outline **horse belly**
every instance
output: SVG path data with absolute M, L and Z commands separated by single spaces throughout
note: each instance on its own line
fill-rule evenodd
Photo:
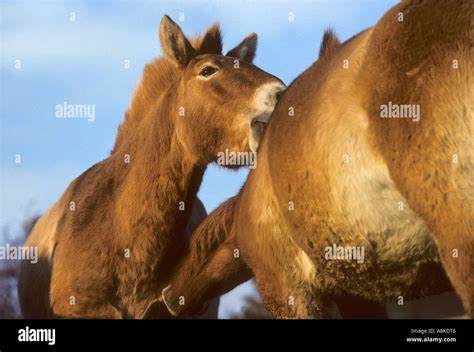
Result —
M 383 161 L 362 145 L 352 149 L 353 162 L 341 167 L 346 169 L 338 173 L 332 188 L 332 199 L 338 206 L 333 209 L 332 215 L 338 228 L 324 250 L 332 255 L 325 256 L 326 266 L 330 270 L 346 277 L 350 274 L 351 280 L 337 280 L 337 285 L 345 290 L 382 299 L 404 295 L 419 277 L 426 264 L 439 261 L 437 250 L 428 229 L 419 215 L 410 208 L 406 200 L 394 184 Z M 331 250 L 327 246 L 332 246 Z

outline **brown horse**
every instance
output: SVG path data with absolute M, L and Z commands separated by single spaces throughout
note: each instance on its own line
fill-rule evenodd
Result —
M 232 240 L 231 248 L 238 251 L 255 276 L 265 304 L 274 317 L 323 317 L 327 315 L 327 302 L 348 295 L 372 301 L 409 298 L 414 292 L 449 289 L 438 263 L 442 264 L 467 313 L 473 315 L 473 269 L 472 252 L 474 228 L 474 160 L 472 131 L 474 127 L 474 49 L 472 31 L 474 16 L 474 4 L 470 1 L 406 1 L 389 10 L 375 27 L 362 32 L 319 60 L 292 83 L 276 108 L 259 149 L 258 168 L 251 172 L 234 208 L 232 235 L 223 244 Z M 179 274 L 187 275 L 185 263 L 162 294 L 167 305 L 174 314 L 193 310 L 192 304 L 201 304 L 207 288 L 203 288 L 195 301 L 188 296 L 190 281 L 183 285 Z M 226 266 L 235 271 L 235 258 L 221 254 L 227 247 L 210 246 L 207 265 L 222 268 L 221 272 L 214 271 L 209 284 L 227 277 Z M 179 296 L 185 296 L 188 307 L 177 304 Z M 230 263 L 213 263 L 214 258 L 226 258 Z
M 194 226 L 193 219 L 189 221 L 193 205 L 198 220 L 205 215 L 196 197 L 207 164 L 216 161 L 219 152 L 226 150 L 249 152 L 257 147 L 262 124 L 267 121 L 275 105 L 279 93 L 284 87 L 280 80 L 252 65 L 256 47 L 256 35 L 252 34 L 224 57 L 221 52 L 222 45 L 219 27 L 215 24 L 202 37 L 190 42 L 175 23 L 165 15 L 160 26 L 160 39 L 164 57 L 147 65 L 123 124 L 119 129 L 114 150 L 108 158 L 93 166 L 72 182 L 59 201 L 37 222 L 25 245 L 39 247 L 40 259 L 38 264 L 22 263 L 19 285 L 19 294 L 24 317 L 31 318 L 54 316 L 59 317 L 135 318 L 150 316 L 148 310 L 160 296 L 162 286 L 186 243 L 185 228 Z

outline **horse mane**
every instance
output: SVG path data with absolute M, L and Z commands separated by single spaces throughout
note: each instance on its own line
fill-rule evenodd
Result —
M 128 110 L 125 114 L 124 122 L 119 125 L 114 147 L 111 153 L 113 154 L 130 136 L 136 129 L 153 105 L 164 92 L 178 80 L 179 74 L 177 67 L 165 58 L 161 57 L 154 60 L 145 66 L 142 77 L 134 92 L 130 106 Z M 219 24 L 215 22 L 205 34 L 195 37 L 190 40 L 191 44 L 196 51 L 196 55 L 207 54 L 221 54 L 222 50 L 222 37 Z

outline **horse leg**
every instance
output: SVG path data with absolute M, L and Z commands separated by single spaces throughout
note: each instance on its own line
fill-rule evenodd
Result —
M 71 319 L 95 318 L 96 319 L 120 319 L 124 318 L 121 312 L 108 301 L 107 295 L 90 294 L 90 287 L 82 287 L 72 284 L 66 280 L 55 280 L 55 276 L 53 271 L 53 275 L 50 294 L 50 315 L 52 318 Z
M 235 243 L 232 239 L 223 241 L 213 252 L 197 272 L 193 268 L 193 259 L 187 259 L 173 277 L 169 284 L 162 292 L 162 298 L 168 309 L 173 316 L 184 315 L 198 315 L 207 308 L 207 302 L 216 297 L 226 293 L 252 277 L 252 273 L 241 259 L 235 257 Z
M 170 312 L 173 316 L 190 315 L 197 315 L 205 308 L 208 301 L 229 291 L 252 277 L 252 273 L 240 257 L 240 250 L 236 241 L 234 217 L 238 207 L 238 195 L 226 201 L 209 215 L 196 229 L 193 233 L 190 242 L 190 247 L 167 286 L 162 293 L 162 299 Z
M 317 290 L 316 270 L 313 263 L 304 251 L 300 249 L 288 235 L 289 231 L 278 219 L 282 219 L 277 215 L 273 216 L 273 212 L 268 212 L 264 222 L 258 221 L 262 218 L 256 209 L 253 213 L 245 211 L 240 213 L 238 225 L 238 243 L 242 250 L 243 258 L 255 275 L 258 289 L 266 308 L 274 318 L 290 319 L 295 318 L 323 318 L 327 316 L 327 305 L 322 294 L 323 290 Z M 259 225 L 254 227 L 255 222 Z
M 110 304 L 102 305 L 98 307 L 92 306 L 89 307 L 77 305 L 72 305 L 68 303 L 64 300 L 57 300 L 53 305 L 51 311 L 51 317 L 55 319 L 122 319 L 124 318 L 121 312 L 115 307 Z
M 318 300 L 313 294 L 311 286 L 306 283 L 300 283 L 294 286 L 286 285 L 286 276 L 279 272 L 272 272 L 261 270 L 256 267 L 255 275 L 258 288 L 265 307 L 275 319 L 302 319 L 323 318 L 327 316 L 325 309 L 326 305 L 322 300 Z

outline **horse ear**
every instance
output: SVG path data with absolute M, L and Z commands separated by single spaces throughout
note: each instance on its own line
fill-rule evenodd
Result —
M 161 21 L 159 35 L 164 56 L 169 60 L 178 66 L 186 66 L 195 53 L 193 48 L 183 33 L 180 27 L 166 15 L 165 15 Z
M 341 44 L 337 36 L 333 30 L 329 28 L 324 33 L 322 41 L 320 46 L 319 57 L 320 58 L 334 51 Z
M 213 54 L 222 55 L 222 37 L 219 24 L 215 22 L 207 31 L 203 37 L 197 50 L 198 54 Z
M 257 33 L 252 33 L 246 37 L 239 45 L 229 51 L 226 55 L 227 56 L 238 58 L 244 61 L 250 62 L 251 63 L 255 57 L 256 53 L 257 41 Z

